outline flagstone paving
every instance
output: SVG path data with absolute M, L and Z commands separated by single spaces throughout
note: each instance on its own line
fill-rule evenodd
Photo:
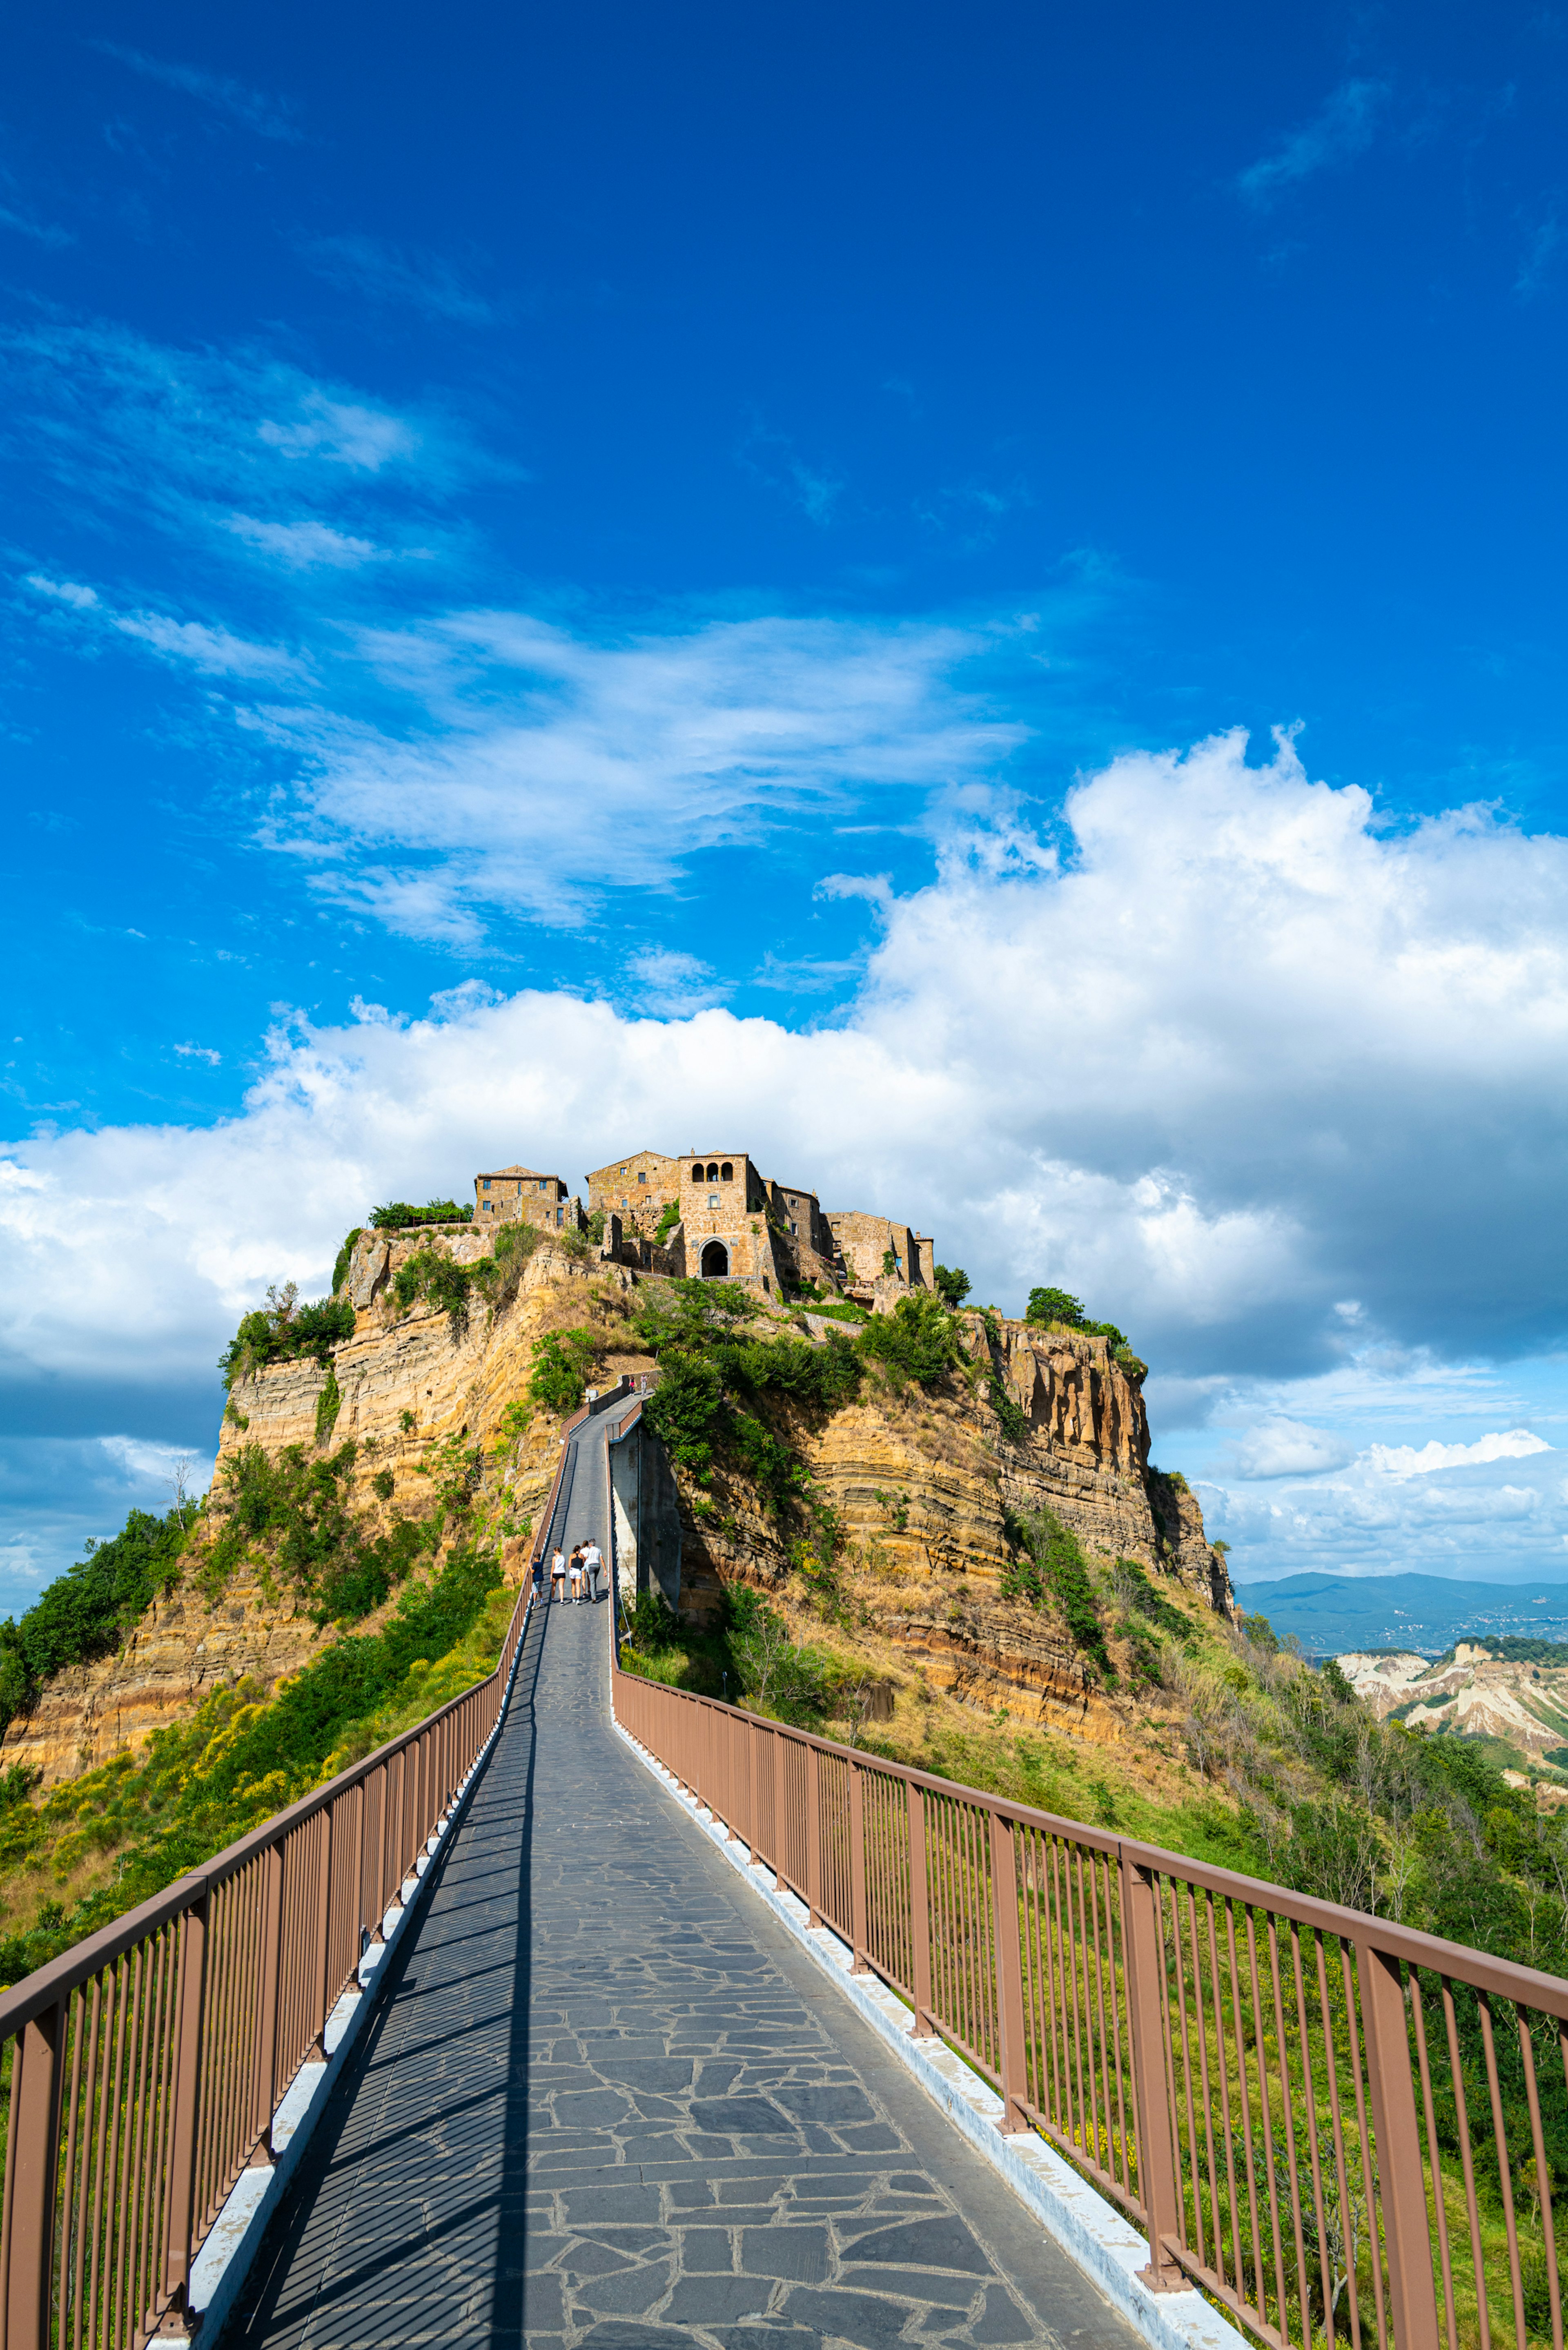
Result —
M 437 2342 L 557 2345 L 557 2350 L 837 2350 L 837 2345 L 1071 2344 L 1086 2350 L 1130 2350 L 1138 2338 L 1076 2271 L 622 1742 L 609 1723 L 607 1606 L 536 1608 L 509 1716 L 418 1922 L 226 2329 L 227 2341 L 309 2350 Z M 603 1544 L 602 1420 L 583 1430 L 566 1536 L 597 1532 Z

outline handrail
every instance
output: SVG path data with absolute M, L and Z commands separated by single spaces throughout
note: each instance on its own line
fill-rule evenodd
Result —
M 612 1643 L 612 1702 L 617 1721 L 790 1892 L 849 1946 L 853 1971 L 877 1973 L 913 2010 L 916 2038 L 942 2038 L 998 2092 L 1002 2132 L 1036 2131 L 1144 2228 L 1151 2248 L 1144 2280 L 1156 2292 L 1199 2286 L 1272 2350 L 1376 2342 L 1379 2350 L 1482 2350 L 1511 2332 L 1516 2346 L 1564 2341 L 1552 2199 L 1568 2163 L 1568 1981 L 995 1795 L 625 1671 Z
M 324 2055 L 327 2022 L 344 1994 L 362 1994 L 358 1970 L 366 1949 L 382 1940 L 384 1918 L 412 1896 L 420 1856 L 475 1767 L 503 1718 L 532 1602 L 532 1578 L 524 1579 L 494 1671 L 439 1710 L 0 1996 L 0 2090 L 9 2089 L 0 2221 L 0 2350 L 134 2350 L 151 2336 L 190 2330 L 189 2285 L 193 2259 L 242 2171 L 272 2164 L 274 2115 L 302 2065 Z

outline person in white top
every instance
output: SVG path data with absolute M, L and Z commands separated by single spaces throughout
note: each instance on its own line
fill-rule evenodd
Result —
M 584 1554 L 584 1565 L 590 1603 L 597 1602 L 597 1585 L 598 1576 L 603 1565 L 603 1556 L 596 1540 L 590 1538 Z
M 557 1602 L 565 1602 L 566 1594 L 566 1562 L 563 1553 L 558 1547 L 554 1553 L 551 1571 L 554 1595 Z

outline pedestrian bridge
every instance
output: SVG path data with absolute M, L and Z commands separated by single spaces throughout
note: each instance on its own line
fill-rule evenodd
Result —
M 1565 2114 L 1568 1984 L 991 1798 L 618 1672 L 608 1606 L 530 1606 L 523 1599 L 496 1677 L 0 2002 L 9 2072 L 0 2350 L 127 2345 L 181 2334 L 310 2350 L 438 2342 L 613 2345 L 1075 2345 L 1354 2344 L 1415 2349 L 1563 2341 L 1551 2162 Z M 538 1542 L 615 1541 L 608 1451 L 636 1425 L 635 1396 L 574 1422 Z

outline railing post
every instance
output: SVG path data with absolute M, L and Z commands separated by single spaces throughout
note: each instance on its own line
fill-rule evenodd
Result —
M 867 1938 L 863 1772 L 857 1761 L 848 1765 L 849 1783 L 850 1868 L 850 1911 L 852 1954 L 851 1973 L 861 1974 L 870 1971 L 867 1952 Z
M 821 1925 L 821 1850 L 818 1750 L 814 1742 L 806 1745 L 806 1778 L 805 1823 L 808 1930 Z
M 1358 1934 L 1355 1944 L 1362 2018 L 1367 2054 L 1376 2149 L 1376 2176 L 1385 2224 L 1393 2330 L 1397 2350 L 1436 2350 L 1438 2332 L 1425 2174 L 1415 2101 L 1404 1990 L 1397 1960 Z
M 770 1738 L 773 1762 L 773 1860 L 775 1881 L 774 1891 L 781 1893 L 786 1891 L 785 1848 L 786 1804 L 786 1766 L 790 1742 L 781 1731 L 770 1729 L 766 1734 Z
M 328 1802 L 323 1808 L 324 1828 L 317 1886 L 318 1940 L 314 1970 L 318 2022 L 310 2054 L 322 2059 L 326 2058 L 325 2030 L 331 2005 L 327 1981 L 330 1952 L 331 1887 L 335 1804 Z
M 931 1964 L 924 1792 L 911 1782 L 907 1783 L 909 1820 L 909 1883 L 912 1982 L 915 2015 L 914 2037 L 933 2038 L 937 2036 L 931 2008 Z
M 990 1814 L 993 1937 L 1001 2085 L 1003 2109 L 997 2126 L 1005 2135 L 1025 2132 L 1030 2128 L 1024 2104 L 1027 2093 L 1024 2012 L 1013 1824 L 993 1810 Z
M 16 2126 L 8 2163 L 5 2341 L 7 2350 L 46 2350 L 50 2332 L 49 2301 L 55 2234 L 59 2120 L 67 2002 L 64 1998 L 26 2025 L 14 2043 L 13 2064 L 16 2071 L 12 2106 Z
M 271 2135 L 276 2101 L 275 2058 L 283 1948 L 282 1918 L 286 1848 L 281 1841 L 272 1845 L 264 1856 L 263 1939 L 255 2080 L 255 2117 L 261 2127 L 250 2158 L 249 2168 L 271 2168 L 275 2158 Z
M 173 2111 L 170 2147 L 163 2287 L 169 2302 L 158 2330 L 161 2334 L 188 2334 L 195 2329 L 188 2306 L 188 2284 L 194 2218 L 195 2162 L 201 2088 L 202 2032 L 204 1995 L 209 1898 L 205 1894 L 182 1919 L 177 2031 L 172 2080 Z
M 387 1763 L 379 1764 L 368 1786 L 369 1850 L 371 1855 L 371 1874 L 373 1921 L 371 1928 L 371 1945 L 381 1944 L 385 1939 L 383 1921 L 387 1907 L 386 1866 L 387 1814 L 389 1776 Z M 374 1788 L 374 1802 L 370 1802 L 370 1787 Z
M 1120 1865 L 1124 1956 L 1137 2106 L 1138 2195 L 1144 2206 L 1150 2256 L 1147 2267 L 1135 2273 L 1153 2292 L 1189 2290 L 1188 2280 L 1166 2249 L 1165 2239 L 1181 2234 L 1181 2201 L 1172 2141 L 1173 2121 L 1167 2095 L 1164 2055 L 1164 1964 L 1157 1879 L 1123 1855 Z

